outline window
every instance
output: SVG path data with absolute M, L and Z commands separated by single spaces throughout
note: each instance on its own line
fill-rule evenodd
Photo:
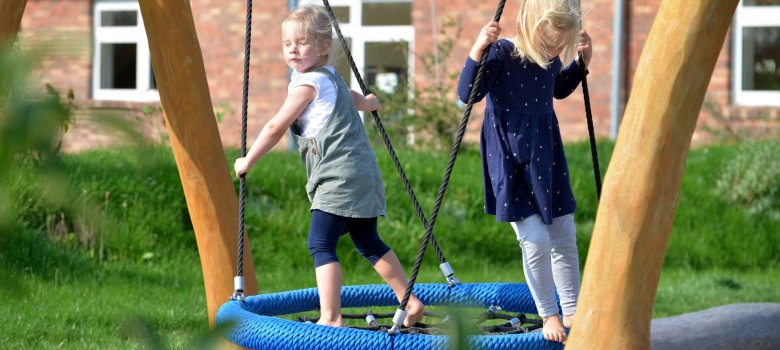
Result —
M 408 48 L 405 42 L 392 43 L 367 43 L 365 47 L 365 52 L 366 62 L 372 63 L 367 67 L 366 79 L 372 85 L 385 92 L 390 93 L 394 92 L 396 87 L 401 83 L 406 82 L 408 67 L 407 59 L 408 53 Z
M 734 27 L 734 58 L 733 77 L 734 99 L 735 104 L 751 106 L 780 106 L 780 0 L 745 0 L 740 3 L 735 16 Z
M 349 23 L 350 19 L 350 7 L 348 6 L 332 6 L 331 8 L 334 14 L 334 15 L 339 22 L 340 24 L 344 24 Z
M 411 25 L 411 1 L 365 1 L 362 5 L 362 14 L 363 12 L 362 24 L 367 26 L 388 25 Z
M 414 30 L 411 24 L 411 0 L 330 0 L 330 4 L 339 22 L 339 26 L 349 46 L 350 51 L 361 74 L 369 86 L 375 85 L 384 90 L 391 91 L 397 85 L 406 81 L 413 73 L 414 56 L 411 50 L 414 46 Z M 337 38 L 334 38 L 333 49 L 331 53 L 331 63 L 344 78 L 355 90 L 359 90 L 359 86 L 349 67 L 347 59 Z M 322 5 L 320 0 L 299 0 L 298 6 L 309 4 Z
M 107 100 L 149 102 L 159 101 L 155 77 L 152 69 L 150 54 L 139 6 L 137 1 L 117 1 L 97 0 L 94 6 L 94 39 L 93 76 L 92 91 L 94 100 Z

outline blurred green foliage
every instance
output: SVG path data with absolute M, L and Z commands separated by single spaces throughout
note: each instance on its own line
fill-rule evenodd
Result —
M 161 172 L 176 175 L 177 171 L 170 151 L 163 147 L 150 147 L 134 125 L 118 115 L 98 115 L 97 122 L 103 125 L 106 132 L 114 132 L 120 141 L 130 141 L 130 145 L 111 151 L 87 152 L 78 156 L 61 154 L 62 138 L 73 122 L 76 109 L 75 97 L 72 91 L 63 94 L 50 85 L 37 85 L 29 78 L 42 53 L 0 52 L 0 276 L 0 295 L 11 308 L 0 314 L 0 341 L 6 348 L 103 348 L 106 341 L 117 347 L 116 339 L 120 338 L 121 348 L 216 348 L 217 340 L 224 330 L 210 331 L 202 320 L 194 316 L 185 319 L 157 306 L 131 308 L 119 313 L 113 308 L 118 298 L 127 297 L 129 287 L 142 283 L 159 284 L 162 279 L 171 290 L 181 288 L 183 279 L 199 281 L 188 297 L 165 301 L 167 305 L 184 304 L 203 296 L 202 284 L 189 268 L 170 279 L 145 271 L 162 256 L 180 262 L 198 255 L 182 253 L 179 243 L 194 249 L 194 238 L 177 176 L 159 176 Z M 187 340 L 175 339 L 172 346 L 160 333 L 169 330 L 174 323 L 187 329 Z M 163 312 L 174 321 L 149 323 L 135 314 L 155 315 L 155 311 Z M 145 205 L 150 200 L 155 203 L 169 203 L 166 207 L 175 211 L 173 215 Z M 94 335 L 105 330 L 100 325 L 107 325 L 113 335 L 107 340 Z M 95 300 L 86 314 L 80 313 L 81 307 Z M 45 306 L 45 300 L 56 300 L 57 306 Z M 165 271 L 182 271 L 174 266 Z M 198 310 L 205 313 L 205 308 L 191 305 Z M 111 261 L 123 261 L 118 266 Z M 68 324 L 54 326 L 61 321 Z M 53 326 L 63 331 L 52 331 Z
M 45 93 L 39 93 L 27 84 L 27 78 L 36 59 L 18 54 L 0 53 L 0 184 L 5 185 L 0 187 L 0 229 L 10 230 L 11 220 L 15 215 L 15 209 L 11 204 L 15 195 L 11 191 L 14 187 L 9 184 L 25 165 L 31 165 L 34 172 L 24 174 L 27 181 L 41 184 L 47 173 L 57 173 L 59 166 L 59 153 L 60 145 L 58 136 L 67 128 L 72 118 L 74 107 L 72 90 L 63 98 L 52 86 L 46 85 Z M 40 188 L 38 195 L 49 201 L 62 200 L 56 184 Z
M 47 85 L 44 92 L 38 92 L 27 84 L 27 78 L 34 65 L 35 58 L 10 51 L 0 51 L 0 246 L 5 248 L 0 253 L 0 271 L 5 277 L 6 283 L 0 284 L 0 289 L 15 296 L 22 288 L 16 277 L 6 254 L 15 250 L 8 248 L 16 241 L 12 234 L 17 232 L 16 218 L 20 215 L 18 183 L 22 181 L 30 185 L 30 189 L 41 202 L 54 203 L 64 201 L 61 178 L 58 135 L 67 128 L 73 114 L 73 95 L 70 91 L 64 98 L 52 87 Z
M 775 140 L 760 142 L 746 142 L 737 146 L 736 152 L 718 173 L 717 189 L 724 200 L 737 206 L 744 208 L 749 214 L 757 216 L 765 215 L 776 220 L 780 220 L 780 164 L 777 160 L 780 149 L 780 141 Z

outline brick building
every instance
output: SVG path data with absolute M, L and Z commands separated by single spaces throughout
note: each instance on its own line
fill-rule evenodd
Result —
M 159 131 L 161 123 L 158 97 L 141 16 L 136 0 L 28 0 L 21 27 L 20 37 L 22 50 L 43 49 L 46 55 L 37 72 L 37 79 L 62 91 L 73 89 L 80 109 L 75 126 L 66 138 L 65 148 L 72 151 L 111 143 L 113 137 L 94 126 L 96 119 L 108 112 L 141 116 L 143 126 Z M 437 82 L 454 86 L 448 74 L 457 73 L 481 27 L 494 16 L 496 3 L 460 0 L 331 0 L 331 4 L 349 41 L 357 64 L 367 82 L 384 88 L 408 81 L 421 88 Z M 702 124 L 722 128 L 723 116 L 731 128 L 740 128 L 755 134 L 776 126 L 780 105 L 780 0 L 746 0 L 741 2 L 710 83 L 705 104 L 712 107 L 703 110 L 694 139 L 695 143 L 710 140 L 712 136 Z M 588 76 L 597 135 L 610 138 L 616 131 L 615 118 L 622 114 L 643 45 L 662 0 L 583 0 L 585 25 L 593 39 L 594 55 Z M 199 0 L 191 4 L 206 69 L 212 101 L 219 119 L 220 134 L 226 147 L 238 144 L 243 61 L 245 3 L 241 1 Z M 318 0 L 254 1 L 250 102 L 250 134 L 255 135 L 264 121 L 273 115 L 286 95 L 287 69 L 281 54 L 279 22 L 290 8 Z M 582 95 L 576 93 L 556 105 L 564 138 L 570 141 L 587 137 Z M 514 21 L 520 1 L 508 1 L 501 21 L 504 37 L 514 36 Z M 357 91 L 357 84 L 348 69 L 343 54 L 336 52 L 334 64 Z M 451 54 L 429 62 L 421 57 L 437 57 L 436 44 L 448 40 L 454 44 Z M 480 125 L 482 103 L 474 108 L 469 136 L 473 139 Z M 618 32 L 621 45 L 613 45 Z M 458 123 L 460 116 L 453 116 L 453 123 Z

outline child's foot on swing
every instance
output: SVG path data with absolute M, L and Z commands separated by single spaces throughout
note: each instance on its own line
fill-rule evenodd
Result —
M 552 341 L 556 341 L 565 344 L 567 336 L 564 326 L 561 321 L 560 315 L 556 314 L 551 316 L 542 318 L 543 322 L 543 326 L 542 331 L 545 339 Z
M 570 315 L 565 315 L 564 314 L 562 323 L 565 328 L 569 329 L 571 328 L 573 324 L 574 314 Z
M 344 327 L 344 326 L 343 322 L 324 322 L 323 320 L 319 320 L 316 325 L 320 325 L 334 327 Z
M 343 319 L 342 319 L 341 315 L 339 315 L 335 317 L 329 317 L 326 315 L 321 314 L 321 315 L 317 323 L 319 325 L 335 327 L 344 327 Z
M 407 304 L 406 310 L 407 314 L 406 318 L 404 321 L 404 327 L 412 327 L 423 318 L 424 306 L 421 301 L 414 296 L 411 296 Z

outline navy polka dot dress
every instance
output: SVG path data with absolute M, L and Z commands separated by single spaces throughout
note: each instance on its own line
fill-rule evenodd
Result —
M 478 96 L 478 101 L 487 96 L 485 115 L 481 131 L 481 152 L 483 169 L 485 212 L 495 216 L 498 222 L 512 222 L 522 220 L 534 214 L 539 214 L 545 224 L 552 224 L 552 218 L 573 213 L 577 207 L 571 188 L 568 169 L 557 119 L 553 109 L 553 98 L 562 99 L 571 94 L 580 82 L 578 67 L 573 63 L 561 71 L 562 63 L 558 57 L 554 58 L 546 70 L 534 63 L 511 57 L 515 44 L 506 39 L 501 39 L 490 47 L 482 83 Z M 478 63 L 468 57 L 459 80 L 458 93 L 461 100 L 466 104 L 478 70 Z

